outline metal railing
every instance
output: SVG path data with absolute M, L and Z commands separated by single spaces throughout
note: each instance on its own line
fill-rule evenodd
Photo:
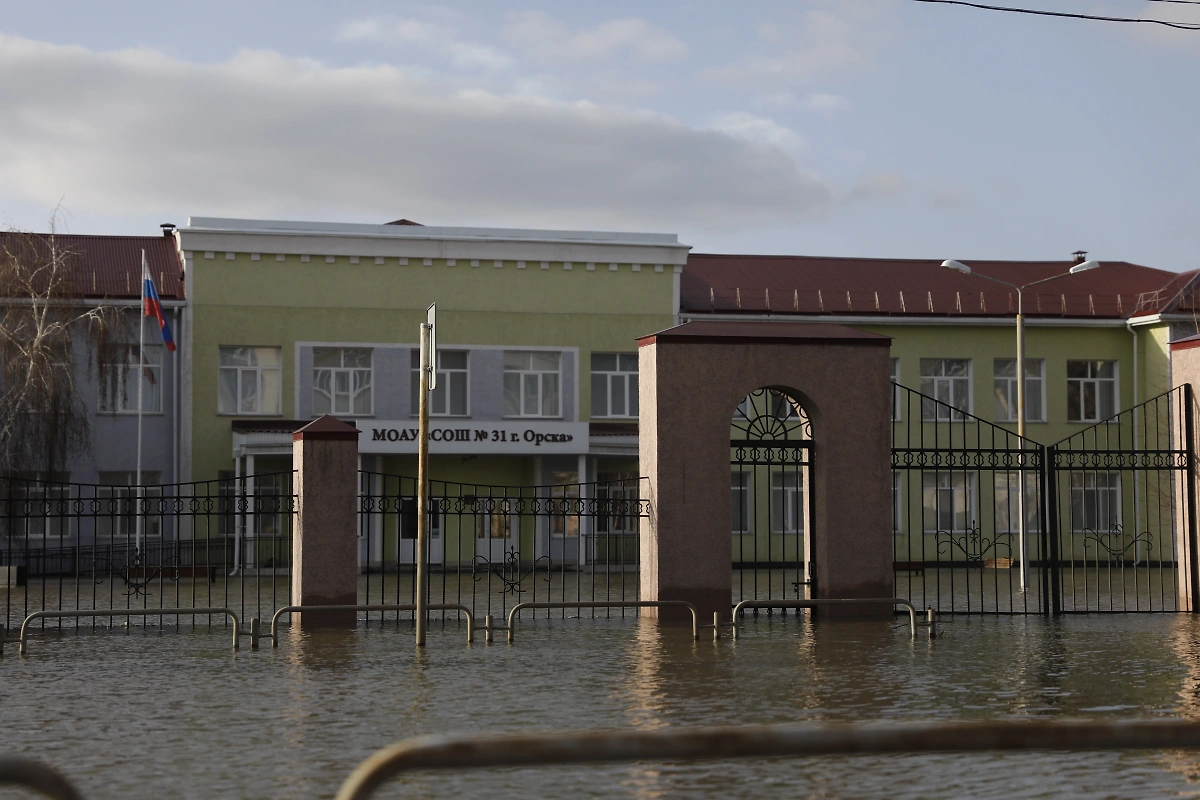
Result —
M 83 796 L 78 791 L 63 775 L 52 768 L 32 759 L 14 756 L 1 756 L 0 761 L 0 786 L 13 785 L 31 789 L 55 800 L 83 800 Z
M 905 607 L 909 615 L 910 631 L 913 639 L 916 640 L 917 618 L 916 608 L 909 601 L 899 598 L 846 598 L 844 599 L 817 599 L 790 601 L 768 600 L 748 600 L 737 603 L 734 608 L 731 621 L 728 626 L 732 628 L 732 636 L 735 640 L 739 638 L 737 622 L 743 609 L 748 608 L 790 608 L 794 609 L 844 605 L 900 605 Z M 928 621 L 931 638 L 936 638 L 935 613 L 930 607 Z
M 365 612 L 408 611 L 415 612 L 418 607 L 414 604 L 364 604 L 362 605 L 301 605 L 287 606 L 277 610 L 272 617 L 269 637 L 272 641 L 273 649 L 278 647 L 277 629 L 279 618 L 286 613 L 313 611 L 346 611 Z M 448 603 L 446 604 L 430 604 L 425 607 L 431 611 L 446 611 L 457 610 L 464 613 L 467 624 L 467 642 L 473 644 L 475 625 L 470 608 L 460 604 Z
M 27 635 L 30 624 L 35 620 L 41 618 L 102 617 L 115 618 L 119 617 L 160 616 L 187 616 L 224 615 L 232 620 L 232 649 L 239 650 L 240 625 L 238 615 L 230 608 L 204 607 L 197 608 L 151 608 L 108 610 L 40 611 L 29 614 L 22 623 L 18 639 L 19 645 L 19 654 L 23 656 L 27 655 Z
M 426 736 L 404 740 L 374 753 L 357 767 L 340 787 L 335 800 L 366 800 L 388 779 L 412 770 L 476 768 L 633 761 L 687 760 L 883 753 L 1149 749 L 1200 749 L 1200 723 L 1180 720 L 1137 720 L 1117 722 L 952 722 L 894 724 L 812 725 L 802 727 L 737 726 L 627 732 L 578 732 L 491 736 Z
M 514 605 L 508 613 L 507 627 L 494 626 L 492 614 L 485 617 L 485 641 L 491 642 L 495 630 L 507 630 L 507 642 L 513 643 L 516 616 L 521 610 L 532 609 L 607 608 L 669 608 L 673 607 L 686 608 L 691 612 L 693 641 L 698 640 L 700 628 L 697 611 L 693 605 L 685 601 L 643 601 L 621 602 L 595 601 L 568 601 L 564 602 L 525 602 Z

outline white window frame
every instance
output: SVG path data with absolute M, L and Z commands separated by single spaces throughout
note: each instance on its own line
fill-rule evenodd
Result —
M 1016 534 L 1020 532 L 1019 525 L 1013 522 L 1019 519 L 1019 499 L 1016 493 L 1019 487 L 1021 471 L 1004 471 L 993 473 L 994 525 L 996 533 L 1005 533 Z M 1039 475 L 1028 471 L 1024 473 L 1024 494 L 1027 532 L 1042 532 L 1042 498 L 1039 483 Z
M 772 534 L 778 535 L 795 534 L 803 534 L 805 530 L 804 475 L 799 470 L 771 470 L 771 507 L 772 517 L 771 522 Z M 795 477 L 797 486 L 787 486 L 785 478 Z M 786 519 L 792 515 L 795 519 Z
M 1120 377 L 1118 360 L 1099 359 L 1095 360 L 1071 359 L 1067 361 L 1068 376 L 1067 381 L 1067 421 L 1073 423 L 1096 423 L 1104 421 L 1119 412 L 1119 377 Z M 1085 385 L 1090 385 L 1094 387 L 1096 402 L 1093 416 L 1089 416 L 1085 413 L 1084 404 Z M 1092 373 L 1097 363 L 1107 363 L 1113 366 L 1113 378 L 1092 377 Z M 1080 417 L 1075 419 L 1070 416 L 1070 399 L 1074 383 L 1079 394 Z M 1106 386 L 1111 393 L 1112 415 L 1104 415 L 1102 411 L 1101 392 Z M 1069 377 L 1071 364 L 1084 363 L 1088 365 L 1088 378 Z
M 731 535 L 736 536 L 753 534 L 754 512 L 754 477 L 753 472 L 741 471 L 731 471 Z M 740 509 L 740 521 L 744 524 L 741 529 L 733 528 L 733 514 L 735 509 Z M 742 505 L 738 504 L 739 494 L 742 499 Z
M 105 387 L 101 387 L 98 406 L 100 414 L 127 415 L 136 415 L 138 411 L 138 394 L 135 382 L 132 391 L 128 391 L 129 371 L 133 370 L 135 375 L 140 374 L 142 380 L 146 380 L 145 370 L 149 370 L 151 374 L 150 383 L 158 388 L 156 392 L 143 392 L 143 402 L 157 400 L 156 407 L 144 406 L 143 414 L 161 414 L 165 389 L 163 381 L 164 365 L 162 345 L 149 344 L 144 346 L 143 353 L 148 357 L 143 364 L 138 357 L 138 344 L 123 345 L 127 357 L 122 362 L 108 365 L 120 371 L 115 394 L 109 399 Z M 153 360 L 156 353 L 157 363 Z M 116 407 L 110 407 L 109 401 Z
M 69 506 L 64 516 L 50 515 L 50 504 L 62 501 L 70 501 L 74 496 L 69 472 L 22 471 L 15 474 L 8 483 L 14 505 L 21 506 L 27 501 L 31 506 L 31 514 L 14 516 L 10 519 L 0 518 L 1 529 L 11 538 L 10 543 L 17 547 L 19 538 L 34 538 L 44 540 L 62 540 L 71 534 L 71 520 Z M 39 504 L 44 504 L 45 513 L 40 516 L 36 514 Z
M 102 502 L 100 512 L 96 518 L 96 538 L 108 540 L 131 539 L 135 536 L 139 496 L 136 470 L 130 471 L 100 471 L 103 482 L 96 489 L 98 499 L 115 501 L 115 509 L 110 507 L 107 502 Z M 142 470 L 144 492 L 139 497 L 148 500 L 162 498 L 162 487 L 154 484 L 161 480 L 161 473 Z M 143 519 L 142 535 L 147 538 L 159 538 L 162 534 L 162 517 L 148 512 Z M 134 513 L 130 514 L 119 513 L 126 507 L 131 508 Z M 149 475 L 153 480 L 146 480 Z
M 998 358 L 993 360 L 993 382 L 996 405 L 995 418 L 996 422 L 1011 423 L 1018 422 L 1018 390 L 1016 377 L 1002 376 L 998 374 L 1001 364 L 1011 363 L 1015 374 L 1015 358 Z M 1045 359 L 1025 359 L 1026 378 L 1027 422 L 1046 423 Z M 1029 400 L 1032 396 L 1037 398 L 1040 413 L 1035 416 L 1030 414 Z M 1031 366 L 1037 366 L 1038 375 L 1028 375 Z M 1011 412 L 1005 417 L 1005 399 Z
M 321 345 L 312 347 L 313 361 L 312 386 L 313 416 L 319 416 L 324 413 L 336 416 L 351 417 L 370 417 L 374 415 L 374 348 L 347 346 L 329 347 Z M 354 376 L 359 373 L 365 373 L 367 377 L 367 410 L 356 412 L 353 407 L 356 394 L 354 390 Z M 316 354 L 318 350 L 338 350 L 341 366 L 337 367 L 316 366 Z M 346 352 L 356 350 L 367 351 L 371 363 L 366 367 L 345 366 Z M 346 374 L 348 388 L 346 395 L 348 406 L 348 411 L 338 411 L 337 406 L 337 398 L 340 393 L 336 387 L 338 374 Z M 329 401 L 329 411 L 325 412 L 317 412 L 317 398 L 319 393 L 327 396 Z M 320 374 L 324 372 L 328 372 L 330 376 L 328 393 L 320 387 Z
M 922 403 L 922 422 L 938 422 L 961 421 L 973 413 L 973 360 L 969 358 L 921 358 L 920 365 L 921 394 L 940 400 L 941 404 L 934 404 L 927 401 Z M 943 387 L 952 401 L 958 384 L 965 388 L 966 407 L 959 406 L 950 401 L 942 399 L 941 394 Z M 954 376 L 944 375 L 948 362 L 966 362 L 966 376 Z M 927 374 L 927 366 L 932 368 L 942 374 Z M 928 412 L 930 408 L 934 409 L 932 415 Z
M 531 366 L 527 368 L 512 368 L 505 365 L 503 369 L 503 379 L 506 384 L 510 375 L 518 375 L 519 385 L 519 399 L 517 413 L 512 413 L 507 406 L 506 386 L 501 388 L 504 395 L 504 418 L 542 418 L 553 419 L 562 417 L 563 385 L 562 353 L 558 351 L 538 351 L 506 350 L 503 355 L 506 360 L 511 355 L 529 356 Z M 535 381 L 537 386 L 536 395 L 538 399 L 537 413 L 528 413 L 525 408 L 525 392 L 527 381 Z M 557 381 L 556 406 L 547 413 L 546 404 L 546 385 L 545 376 L 554 375 Z M 536 355 L 555 355 L 557 363 L 555 370 L 532 368 L 532 358 Z
M 591 419 L 636 419 L 638 415 L 638 385 L 637 353 L 592 353 L 591 388 Z M 624 396 L 626 414 L 612 414 L 612 394 L 615 383 L 622 385 L 619 390 Z M 616 362 L 616 370 L 599 370 L 595 366 L 597 356 L 612 356 Z M 598 395 L 603 398 L 605 413 L 597 413 L 597 404 L 598 394 L 596 390 L 598 379 L 603 381 L 604 390 Z M 621 369 L 622 359 L 633 358 L 633 369 Z
M 1122 523 L 1122 477 L 1120 471 L 1098 470 L 1075 470 L 1070 473 L 1070 522 L 1072 534 L 1082 534 L 1091 532 L 1100 533 L 1110 533 L 1116 531 Z M 1099 520 L 1102 492 L 1108 495 L 1109 520 Z M 1098 523 L 1094 526 L 1087 526 L 1087 506 L 1089 499 Z M 1083 519 L 1079 519 L 1076 512 L 1078 499 L 1083 509 Z M 1104 476 L 1109 485 L 1100 487 L 1099 476 Z M 1082 480 L 1082 485 L 1077 485 L 1078 480 Z M 1087 486 L 1090 477 L 1092 485 Z
M 964 533 L 970 530 L 972 525 L 978 523 L 978 480 L 975 472 L 952 470 L 922 471 L 922 524 L 925 535 L 935 535 L 940 532 L 949 533 Z M 943 503 L 948 500 L 950 504 L 949 514 L 957 523 L 961 507 L 962 526 L 941 527 Z M 930 491 L 934 491 L 932 506 Z M 956 484 L 962 479 L 961 485 Z
M 218 381 L 220 382 L 223 373 L 235 372 L 235 402 L 239 407 L 232 410 L 221 407 L 221 392 L 218 384 L 218 415 L 261 416 L 280 416 L 282 412 L 282 352 L 281 347 L 240 345 L 223 345 L 218 347 Z M 235 350 L 272 350 L 276 353 L 277 366 L 252 365 L 248 366 L 221 365 L 221 357 L 224 352 Z M 274 400 L 274 410 L 264 410 L 265 386 L 264 374 L 270 372 L 277 373 L 275 383 L 277 390 Z M 242 388 L 246 380 L 254 381 L 256 386 L 255 395 L 256 407 L 252 410 L 241 409 Z
M 580 494 L 580 485 L 578 481 L 578 471 L 570 471 L 556 472 L 552 474 L 550 492 L 551 497 L 558 500 L 578 501 Z M 566 513 L 553 513 L 550 519 L 550 535 L 557 539 L 578 539 L 580 531 L 580 514 Z M 568 508 L 573 504 L 568 503 Z
M 469 350 L 443 350 L 439 348 L 437 355 L 437 388 L 429 395 L 429 416 L 434 417 L 444 417 L 467 418 L 471 416 L 470 376 L 471 358 Z M 411 407 L 410 412 L 411 416 L 419 416 L 420 372 L 420 350 L 414 347 L 410 352 L 410 368 L 411 386 L 410 397 Z M 464 397 L 464 413 L 456 414 L 450 412 L 451 404 L 450 391 L 452 387 L 452 376 L 461 375 Z M 462 368 L 448 368 L 443 366 L 442 357 L 446 352 L 465 355 L 467 365 Z M 411 366 L 414 359 L 419 363 L 416 367 Z M 443 401 L 440 407 L 436 402 L 439 398 Z

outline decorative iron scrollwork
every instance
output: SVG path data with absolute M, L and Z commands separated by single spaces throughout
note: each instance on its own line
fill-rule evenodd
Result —
M 990 539 L 983 536 L 974 520 L 965 531 L 953 531 L 938 530 L 935 535 L 939 555 L 951 555 L 956 551 L 960 552 L 968 562 L 982 563 L 988 553 L 1002 547 L 1008 554 L 1007 558 L 1012 556 L 1011 533 L 997 533 Z
M 1095 545 L 1098 551 L 1102 550 L 1108 554 L 1110 558 L 1118 564 L 1123 564 L 1130 550 L 1135 550 L 1136 561 L 1136 548 L 1140 543 L 1148 551 L 1153 549 L 1153 535 L 1149 530 L 1136 533 L 1126 533 L 1120 523 L 1113 522 L 1108 531 L 1097 531 L 1091 528 L 1083 528 L 1083 545 L 1085 549 Z
M 734 415 L 733 428 L 742 435 L 733 438 L 758 441 L 780 441 L 795 442 L 812 439 L 811 423 L 804 409 L 791 397 L 772 389 L 756 389 L 749 394 L 737 408 Z
M 125 596 L 132 598 L 146 597 L 149 593 L 149 586 L 161 576 L 173 582 L 178 582 L 181 563 L 178 555 L 168 556 L 161 564 L 143 568 L 142 563 L 142 554 L 134 554 L 125 567 L 115 566 L 109 559 L 94 562 L 93 569 L 97 585 L 110 578 L 120 579 L 126 586 Z M 107 566 L 101 567 L 101 562 Z
M 527 569 L 522 570 L 519 553 L 513 546 L 506 550 L 503 560 L 498 564 L 493 564 L 486 556 L 476 555 L 472 563 L 472 578 L 477 582 L 487 575 L 494 575 L 504 584 L 503 594 L 518 594 L 526 591 L 522 586 L 523 581 L 537 570 L 540 563 L 545 562 L 547 574 L 543 580 L 547 583 L 552 582 L 553 561 L 548 555 L 537 558 Z

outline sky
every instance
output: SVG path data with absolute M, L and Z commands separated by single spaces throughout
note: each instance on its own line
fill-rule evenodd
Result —
M 667 232 L 701 252 L 955 259 L 1068 259 L 1073 251 L 1176 271 L 1200 268 L 1200 156 L 1193 154 L 1200 130 L 1200 31 L 1017 15 L 906 0 L 812 0 L 540 2 L 329 2 L 250 0 L 193 3 L 0 0 L 0 227 L 91 234 L 156 234 L 160 223 L 212 216 L 379 223 L 403 217 L 427 224 Z M 1200 4 L 1118 0 L 1014 0 L 1006 5 L 1200 23 Z

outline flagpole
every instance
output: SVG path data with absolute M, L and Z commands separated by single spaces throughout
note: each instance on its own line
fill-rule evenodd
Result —
M 138 382 L 137 403 L 137 435 L 136 480 L 135 539 L 135 557 L 140 558 L 140 552 L 143 527 L 143 519 L 141 511 L 142 485 L 143 394 L 144 390 L 144 342 L 146 287 L 148 272 L 145 250 L 142 249 L 141 307 L 139 313 L 139 333 L 138 364 L 135 373 Z

